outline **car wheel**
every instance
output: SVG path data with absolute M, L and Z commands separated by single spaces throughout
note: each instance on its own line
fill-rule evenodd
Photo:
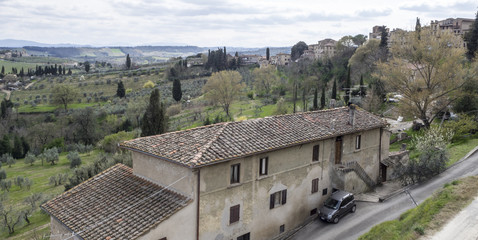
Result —
M 353 214 L 356 210 L 356 205 L 354 205 L 351 210 L 351 211 Z
M 337 217 L 336 216 L 333 220 L 333 223 L 336 224 L 339 222 L 339 218 Z

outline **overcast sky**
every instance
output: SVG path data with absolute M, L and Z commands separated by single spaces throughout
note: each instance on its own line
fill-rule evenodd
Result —
M 337 0 L 211 0 L 78 0 L 74 1 L 62 0 L 0 0 L 0 39 L 18 39 L 35 41 L 45 43 L 62 43 L 85 44 L 97 46 L 104 45 L 192 45 L 204 47 L 219 46 L 249 47 L 282 46 L 291 46 L 301 40 L 311 44 L 325 38 L 333 38 L 337 40 L 344 35 L 368 34 L 374 25 L 385 25 L 391 28 L 414 29 L 416 17 L 420 17 L 422 25 L 429 25 L 431 20 L 440 20 L 451 17 L 475 18 L 478 2 L 470 0 Z

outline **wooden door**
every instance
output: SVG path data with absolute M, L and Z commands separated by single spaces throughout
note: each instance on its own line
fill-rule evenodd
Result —
M 381 180 L 382 182 L 386 182 L 387 178 L 387 166 L 381 163 L 380 162 L 381 176 Z
M 335 147 L 335 164 L 341 164 L 341 160 L 342 146 L 342 137 L 340 136 L 336 138 Z

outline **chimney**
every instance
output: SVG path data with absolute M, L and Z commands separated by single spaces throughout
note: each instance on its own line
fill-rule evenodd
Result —
M 354 104 L 350 104 L 349 107 L 349 121 L 348 123 L 354 127 L 355 116 L 355 112 L 356 106 Z

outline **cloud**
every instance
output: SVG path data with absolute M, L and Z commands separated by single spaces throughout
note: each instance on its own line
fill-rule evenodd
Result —
M 458 2 L 451 5 L 433 5 L 427 4 L 411 5 L 403 6 L 399 7 L 400 10 L 411 11 L 413 11 L 423 13 L 443 13 L 445 12 L 451 14 L 454 12 L 468 12 L 473 9 L 476 9 L 477 7 L 476 3 L 472 1 L 467 1 L 469 2 Z
M 357 12 L 357 16 L 364 18 L 385 17 L 391 15 L 392 11 L 391 9 L 377 10 L 373 9 L 369 9 L 367 10 L 362 10 Z

